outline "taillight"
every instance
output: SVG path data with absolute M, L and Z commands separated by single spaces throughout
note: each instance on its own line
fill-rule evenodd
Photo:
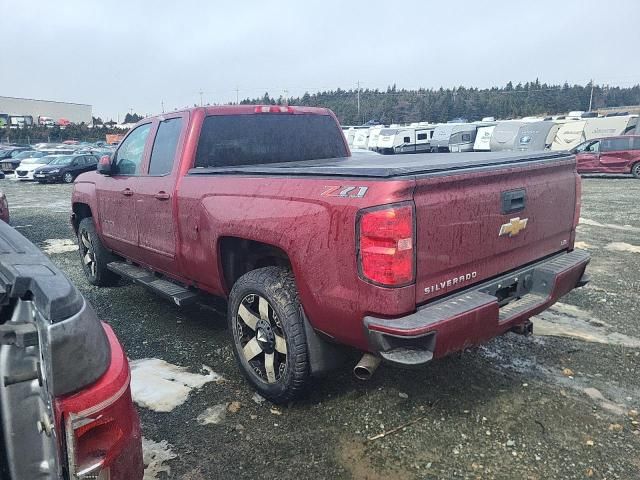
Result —
M 70 395 L 56 399 L 56 411 L 63 424 L 66 453 L 69 475 L 70 479 L 99 480 L 110 480 L 112 475 L 122 478 L 138 478 L 142 470 L 141 448 L 138 416 L 131 398 L 130 385 L 130 370 L 126 355 L 109 325 L 103 324 L 111 349 L 111 360 L 107 371 L 94 383 Z
M 130 438 L 133 425 L 132 418 L 132 406 L 128 381 L 124 389 L 118 392 L 112 397 L 91 408 L 81 412 L 68 414 L 65 423 L 67 450 L 71 478 L 76 479 L 106 480 L 110 479 L 109 465 L 122 453 L 123 448 Z
M 413 205 L 408 203 L 393 205 L 364 210 L 360 212 L 357 225 L 359 266 L 361 274 L 368 282 L 383 286 L 403 286 L 415 282 L 415 246 L 414 211 Z

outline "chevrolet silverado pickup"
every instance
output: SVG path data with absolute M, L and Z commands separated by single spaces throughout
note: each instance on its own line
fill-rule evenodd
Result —
M 90 284 L 112 286 L 122 276 L 144 285 L 180 305 L 197 300 L 198 296 L 211 295 L 227 297 L 229 330 L 240 370 L 259 393 L 275 402 L 285 402 L 299 394 L 312 376 L 334 367 L 346 345 L 364 353 L 354 372 L 366 379 L 381 362 L 413 368 L 513 330 L 523 333 L 531 331 L 529 319 L 587 280 L 588 253 L 573 248 L 579 214 L 580 183 L 574 155 L 563 152 L 420 154 L 392 157 L 367 154 L 352 156 L 333 112 L 318 107 L 244 106 L 196 108 L 144 119 L 127 134 L 112 157 L 102 157 L 96 171 L 77 177 L 72 198 L 72 224 L 77 233 L 83 269 Z
M 127 357 L 112 330 L 99 321 L 91 307 L 77 290 L 49 259 L 25 238 L 5 223 L 0 222 L 0 480 L 64 480 L 89 479 L 134 480 L 142 478 L 143 470 L 140 424 L 130 393 L 130 375 Z

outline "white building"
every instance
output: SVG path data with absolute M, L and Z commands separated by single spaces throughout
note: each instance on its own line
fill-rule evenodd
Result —
M 38 124 L 38 117 L 47 117 L 53 119 L 56 123 L 61 119 L 77 124 L 84 123 L 91 126 L 92 120 L 92 105 L 42 100 L 0 96 L 0 115 L 19 116 L 25 117 L 30 115 L 33 119 L 33 124 Z

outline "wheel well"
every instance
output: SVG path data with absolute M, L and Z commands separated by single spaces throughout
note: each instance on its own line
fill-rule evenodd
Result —
M 260 242 L 234 237 L 223 237 L 220 242 L 220 255 L 226 287 L 229 290 L 241 276 L 250 271 L 260 268 L 270 266 L 277 266 L 291 268 L 291 264 L 288 255 L 281 249 L 272 245 Z
M 74 203 L 72 207 L 73 214 L 72 221 L 73 226 L 74 230 L 77 234 L 78 227 L 80 222 L 85 218 L 92 217 L 92 213 L 89 205 L 82 203 Z

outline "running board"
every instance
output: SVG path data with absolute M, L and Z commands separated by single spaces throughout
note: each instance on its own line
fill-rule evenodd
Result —
M 181 306 L 193 303 L 197 299 L 198 294 L 170 280 L 156 276 L 150 271 L 126 262 L 112 262 L 107 265 L 108 269 L 117 274 L 145 286 L 160 295 L 170 300 L 179 306 Z

